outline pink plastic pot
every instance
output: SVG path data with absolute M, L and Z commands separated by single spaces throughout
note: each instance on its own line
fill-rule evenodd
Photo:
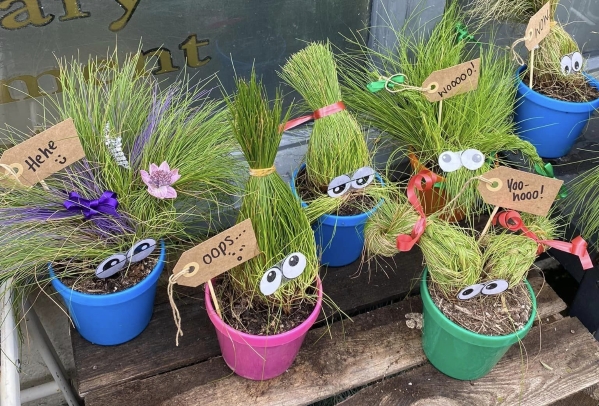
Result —
M 323 292 L 320 279 L 317 277 L 318 299 L 314 310 L 304 322 L 295 328 L 285 333 L 269 336 L 262 336 L 252 335 L 238 331 L 225 323 L 218 316 L 214 310 L 209 290 L 206 283 L 205 292 L 205 301 L 208 315 L 215 327 L 223 358 L 229 367 L 238 375 L 253 380 L 268 380 L 280 375 L 286 371 L 294 361 L 308 331 L 316 320 L 320 312 Z

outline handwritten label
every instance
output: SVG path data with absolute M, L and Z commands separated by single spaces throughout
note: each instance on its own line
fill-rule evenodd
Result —
M 15 171 L 19 180 L 23 185 L 31 186 L 85 157 L 84 151 L 72 119 L 69 118 L 17 145 L 5 151 L 0 159 L 0 163 L 7 165 Z M 7 170 L 3 169 L 5 180 L 13 180 L 14 176 L 9 176 Z
M 431 102 L 441 101 L 463 93 L 477 89 L 480 72 L 480 58 L 477 59 L 458 65 L 431 73 L 425 80 L 422 85 L 423 88 L 431 88 L 428 92 L 423 93 L 426 98 Z
M 549 34 L 551 26 L 551 17 L 550 13 L 551 11 L 550 2 L 548 2 L 536 13 L 531 17 L 526 29 L 526 36 L 525 45 L 530 52 Z
M 177 284 L 185 286 L 196 287 L 258 255 L 260 252 L 250 218 L 234 226 L 189 250 L 184 252 L 173 269 L 173 274 L 177 274 L 184 270 L 188 271 L 182 277 L 178 278 Z
M 550 178 L 501 166 L 483 174 L 483 177 L 494 183 L 479 182 L 478 189 L 484 201 L 489 204 L 542 216 L 547 215 L 563 183 L 561 180 Z

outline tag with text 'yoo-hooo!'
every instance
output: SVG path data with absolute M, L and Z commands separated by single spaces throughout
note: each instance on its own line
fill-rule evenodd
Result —
M 182 271 L 186 270 L 182 277 L 178 278 L 176 283 L 185 286 L 196 287 L 258 255 L 260 252 L 250 218 L 228 229 L 183 253 L 174 268 L 172 273 L 176 275 Z
M 0 163 L 7 165 L 15 172 L 20 183 L 26 186 L 32 186 L 64 168 L 85 157 L 84 151 L 72 119 L 69 118 L 32 137 L 21 143 L 5 151 L 0 159 Z M 4 182 L 14 183 L 14 176 L 8 174 L 9 171 L 4 168 L 0 171 Z
M 547 2 L 539 11 L 532 16 L 526 28 L 525 45 L 530 52 L 549 34 L 551 27 L 551 11 L 550 2 Z
M 480 74 L 480 58 L 448 68 L 432 72 L 422 84 L 422 88 L 431 88 L 423 93 L 429 102 L 435 102 L 447 99 L 457 95 L 465 93 L 474 90 L 478 87 L 478 83 Z
M 484 201 L 488 204 L 541 216 L 547 215 L 564 181 L 513 169 L 508 167 L 499 167 L 489 171 L 482 175 L 486 179 L 494 183 L 479 182 L 478 189 Z

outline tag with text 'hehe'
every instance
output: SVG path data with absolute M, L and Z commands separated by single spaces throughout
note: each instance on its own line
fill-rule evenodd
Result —
M 196 287 L 258 255 L 260 252 L 250 218 L 224 231 L 191 249 L 184 252 L 173 269 L 175 275 L 182 271 L 187 270 L 183 277 L 177 278 L 177 284 L 192 287 Z
M 478 189 L 484 201 L 489 204 L 505 208 L 533 214 L 543 216 L 547 215 L 563 183 L 562 180 L 551 178 L 517 170 L 502 166 L 491 170 L 482 175 L 486 179 L 494 183 L 479 182 Z
M 427 92 L 423 93 L 429 102 L 434 102 L 444 100 L 452 97 L 461 94 L 477 89 L 480 73 L 480 58 L 448 68 L 432 72 L 422 84 L 422 88 L 432 88 Z
M 551 11 L 550 2 L 547 2 L 539 11 L 532 16 L 526 28 L 525 45 L 530 52 L 549 34 L 551 27 Z
M 5 151 L 0 159 L 1 163 L 13 168 L 21 184 L 28 186 L 32 186 L 64 168 L 85 157 L 84 151 L 72 119 L 69 118 L 32 137 L 21 143 Z M 2 175 L 6 181 L 14 181 L 14 177 L 9 175 L 7 169 L 2 169 Z

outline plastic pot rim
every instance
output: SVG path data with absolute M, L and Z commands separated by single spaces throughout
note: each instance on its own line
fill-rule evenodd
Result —
M 445 316 L 438 308 L 433 301 L 429 293 L 427 280 L 428 272 L 428 267 L 424 267 L 420 288 L 423 305 L 430 313 L 437 323 L 445 330 L 455 337 L 469 343 L 476 345 L 490 347 L 502 347 L 513 344 L 518 341 L 524 338 L 532 326 L 537 315 L 537 306 L 536 297 L 529 282 L 525 279 L 524 281 L 530 295 L 532 303 L 532 311 L 528 321 L 523 328 L 515 332 L 506 335 L 498 336 L 492 336 L 475 333 L 458 325 Z

